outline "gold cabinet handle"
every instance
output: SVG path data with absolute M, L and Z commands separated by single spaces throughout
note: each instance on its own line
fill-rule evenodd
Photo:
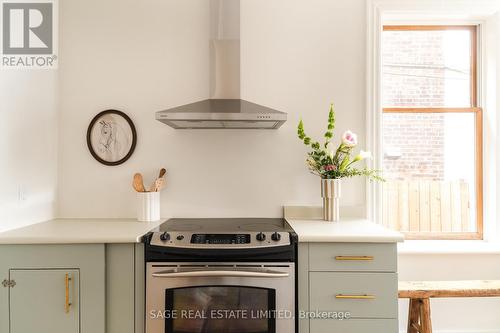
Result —
M 371 256 L 335 256 L 335 260 L 342 261 L 373 261 L 375 257 Z
M 72 302 L 71 304 L 69 298 L 70 288 L 70 281 L 73 279 L 69 276 L 71 275 L 67 273 L 65 275 L 65 313 L 69 313 Z
M 337 299 L 346 299 L 365 300 L 371 300 L 377 298 L 373 295 L 369 295 L 367 294 L 361 295 L 356 295 L 342 294 L 339 294 L 335 295 L 336 300 Z

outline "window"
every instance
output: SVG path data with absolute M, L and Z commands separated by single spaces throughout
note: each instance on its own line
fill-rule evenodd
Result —
M 402 231 L 408 239 L 482 239 L 482 109 L 478 107 L 477 74 L 477 26 L 384 26 L 382 37 L 382 97 L 383 111 L 382 122 L 384 175 L 387 181 L 382 185 L 383 222 L 386 226 Z

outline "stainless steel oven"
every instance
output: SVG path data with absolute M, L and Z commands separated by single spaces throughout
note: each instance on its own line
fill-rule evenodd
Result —
M 297 237 L 283 219 L 172 219 L 162 224 L 156 231 L 145 236 L 146 284 L 146 333 L 297 333 L 296 308 L 296 267 Z
M 295 301 L 295 263 L 147 263 L 147 310 L 146 333 L 192 333 L 213 332 L 242 333 L 294 333 Z

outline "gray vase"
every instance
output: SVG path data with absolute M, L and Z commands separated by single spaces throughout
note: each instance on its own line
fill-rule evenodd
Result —
M 341 186 L 341 179 L 321 179 L 321 193 L 323 201 L 323 219 L 326 221 L 339 221 L 340 217 L 340 213 L 339 210 L 340 206 Z

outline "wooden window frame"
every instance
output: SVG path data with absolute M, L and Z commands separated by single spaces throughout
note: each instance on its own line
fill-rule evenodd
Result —
M 476 217 L 476 232 L 403 232 L 406 239 L 435 240 L 479 240 L 483 239 L 483 112 L 482 108 L 478 106 L 477 63 L 477 48 L 478 30 L 476 25 L 383 25 L 383 31 L 431 31 L 454 30 L 469 30 L 471 34 L 471 52 L 470 57 L 471 61 L 470 76 L 470 107 L 461 107 L 425 108 L 400 107 L 382 108 L 382 113 L 473 113 L 475 117 L 475 163 Z

